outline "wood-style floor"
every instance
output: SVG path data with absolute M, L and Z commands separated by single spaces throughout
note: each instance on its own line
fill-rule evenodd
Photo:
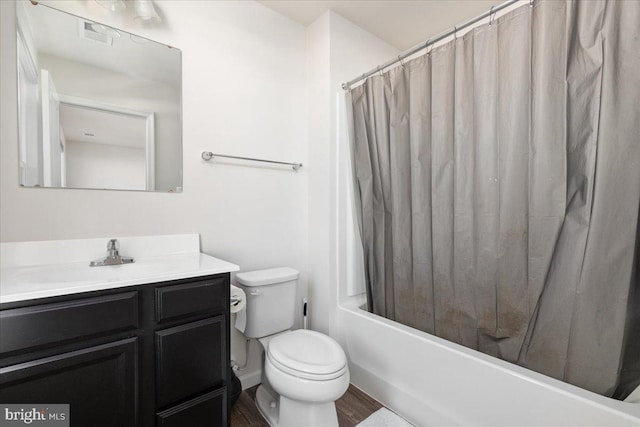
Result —
M 337 414 L 340 427 L 353 427 L 365 419 L 371 414 L 381 408 L 381 404 L 354 386 L 350 385 L 347 391 L 336 403 Z M 268 423 L 263 419 L 255 405 L 255 400 L 256 386 L 242 392 L 231 412 L 231 427 L 269 427 Z

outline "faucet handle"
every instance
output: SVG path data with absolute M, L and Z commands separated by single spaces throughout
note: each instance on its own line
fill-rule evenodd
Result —
M 107 248 L 108 256 L 112 258 L 115 258 L 119 256 L 119 243 L 117 239 L 110 239 L 107 245 Z

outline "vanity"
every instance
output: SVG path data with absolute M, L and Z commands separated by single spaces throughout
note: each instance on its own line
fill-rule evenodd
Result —
M 189 235 L 119 238 L 122 254 L 133 257 L 135 261 L 130 264 L 89 267 L 91 259 L 103 257 L 108 238 L 61 241 L 2 243 L 2 261 L 0 295 L 0 402 L 22 404 L 69 404 L 71 426 L 229 426 L 229 272 L 238 270 L 239 266 L 199 253 L 199 235 Z

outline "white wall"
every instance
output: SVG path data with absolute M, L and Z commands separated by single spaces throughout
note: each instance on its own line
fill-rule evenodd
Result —
M 203 161 L 200 156 L 202 150 L 246 156 L 307 163 L 307 127 L 305 81 L 305 28 L 253 1 L 164 1 L 155 3 L 164 21 L 159 29 L 136 27 L 130 16 L 114 16 L 94 2 L 68 0 L 43 2 L 94 20 L 110 24 L 181 49 L 183 54 L 183 142 L 184 192 L 179 194 L 59 189 L 22 188 L 18 185 L 16 72 L 15 3 L 0 0 L 0 232 L 2 242 L 102 237 L 114 235 L 146 235 L 184 233 L 200 233 L 203 252 L 228 260 L 247 270 L 276 266 L 291 266 L 301 271 L 302 293 L 306 288 L 308 225 L 307 213 L 308 199 L 306 166 L 296 173 L 287 168 L 258 166 L 240 162 Z M 234 330 L 232 355 L 243 359 L 243 346 Z
M 344 262 L 344 253 L 338 251 L 338 163 L 346 161 L 346 140 L 341 137 L 346 131 L 343 119 L 339 119 L 344 107 L 344 94 L 341 84 L 401 53 L 397 49 L 367 32 L 336 13 L 328 11 L 307 28 L 307 56 L 309 111 L 309 194 L 313 196 L 309 198 L 309 269 L 310 323 L 312 328 L 338 336 L 340 327 L 334 323 L 338 296 L 338 269 Z
M 66 161 L 66 186 L 72 188 L 93 188 L 130 189 L 144 190 L 146 183 L 145 165 L 146 161 L 145 150 L 141 148 L 127 147 L 108 144 L 101 144 L 81 142 L 67 140 L 65 147 Z
M 309 147 L 309 194 L 313 195 L 309 200 L 309 240 L 308 244 L 309 264 L 309 324 L 312 329 L 328 333 L 332 307 L 330 295 L 333 285 L 330 281 L 331 256 L 330 231 L 330 160 L 331 131 L 330 126 L 331 103 L 330 86 L 330 12 L 324 14 L 307 28 L 307 64 Z

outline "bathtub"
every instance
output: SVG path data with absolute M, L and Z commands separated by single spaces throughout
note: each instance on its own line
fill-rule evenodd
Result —
M 335 291 L 336 304 L 329 333 L 340 342 L 348 356 L 352 383 L 417 426 L 537 426 L 600 426 L 605 427 L 640 426 L 640 403 L 623 402 L 600 395 L 409 327 L 370 313 L 360 308 L 365 305 L 363 259 L 354 212 L 353 184 L 343 92 L 337 94 L 338 115 L 336 213 L 336 251 L 335 258 L 337 285 Z
M 348 357 L 352 383 L 417 426 L 453 425 L 472 426 L 640 426 L 640 404 L 624 402 L 602 396 L 535 372 L 386 319 L 361 309 L 362 297 L 348 297 L 338 305 L 336 320 L 341 327 L 336 337 L 342 344 Z

